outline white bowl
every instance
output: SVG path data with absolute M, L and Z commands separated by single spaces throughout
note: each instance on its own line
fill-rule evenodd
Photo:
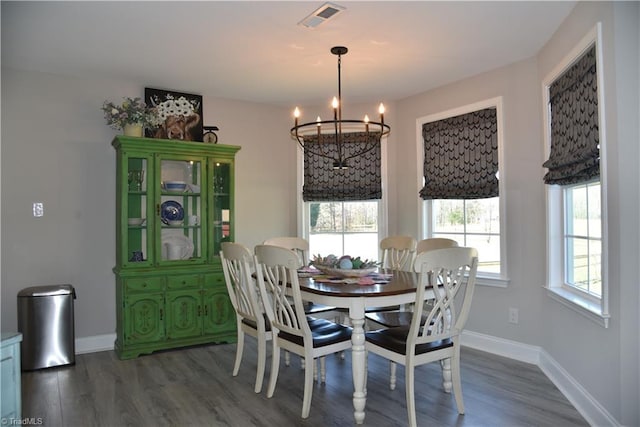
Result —
M 168 223 L 171 226 L 179 226 L 183 224 L 183 220 L 169 220 Z
M 145 220 L 145 218 L 128 218 L 128 225 L 135 226 L 139 226 L 143 224 Z
M 173 192 L 183 192 L 185 191 L 187 186 L 186 182 L 182 181 L 166 181 L 165 180 L 164 185 L 165 190 Z

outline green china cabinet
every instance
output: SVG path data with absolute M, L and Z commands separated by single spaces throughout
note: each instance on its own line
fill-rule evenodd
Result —
M 116 190 L 116 264 L 114 271 L 116 278 L 116 352 L 122 360 L 159 350 L 206 343 L 234 342 L 236 338 L 235 314 L 228 295 L 218 254 L 223 241 L 234 241 L 234 161 L 238 146 L 119 136 L 111 142 L 117 153 Z

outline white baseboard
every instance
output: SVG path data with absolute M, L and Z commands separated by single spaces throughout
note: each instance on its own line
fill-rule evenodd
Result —
M 115 333 L 111 334 L 106 334 L 102 335 L 79 338 L 75 340 L 75 353 L 80 354 L 104 351 L 114 350 L 114 345 L 116 337 Z
M 505 339 L 470 331 L 463 331 L 461 338 L 461 345 L 520 361 L 537 365 L 542 371 L 564 395 L 591 426 L 607 426 L 620 427 L 621 425 L 594 397 L 542 348 L 538 346 L 533 346 Z
M 538 366 L 583 416 L 591 426 L 615 426 L 620 427 L 621 425 L 610 413 L 559 364 L 549 355 L 546 351 L 542 350 L 540 356 L 540 362 Z

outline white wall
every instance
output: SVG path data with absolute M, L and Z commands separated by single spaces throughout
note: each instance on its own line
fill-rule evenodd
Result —
M 467 327 L 472 331 L 542 347 L 557 362 L 610 414 L 625 425 L 640 425 L 639 400 L 639 284 L 638 173 L 638 3 L 608 2 L 586 2 L 578 5 L 537 57 L 402 100 L 398 104 L 398 122 L 395 129 L 400 150 L 397 155 L 398 187 L 408 189 L 398 195 L 401 207 L 398 220 L 401 233 L 418 234 L 418 200 L 415 175 L 421 172 L 416 165 L 416 119 L 486 99 L 502 96 L 504 103 L 504 172 L 500 175 L 505 185 L 507 249 L 510 284 L 507 289 L 478 286 Z M 612 319 L 607 330 L 547 297 L 544 290 L 546 257 L 545 238 L 545 202 L 542 164 L 544 160 L 541 95 L 541 80 L 598 21 L 602 21 L 604 32 L 606 110 L 609 182 L 610 272 L 609 279 Z M 518 308 L 520 313 L 519 325 L 507 324 L 508 307 Z
M 76 288 L 78 298 L 75 302 L 76 334 L 78 338 L 115 333 L 115 294 L 113 268 L 115 264 L 115 153 L 110 143 L 117 132 L 105 124 L 100 108 L 104 99 L 120 102 L 123 96 L 143 96 L 145 82 L 89 80 L 2 68 L 2 215 L 1 328 L 8 331 L 17 329 L 16 297 L 19 290 L 30 286 L 69 283 Z M 259 104 L 204 97 L 204 124 L 216 124 L 220 129 L 218 142 L 243 146 L 237 155 L 237 195 L 236 202 L 237 240 L 251 247 L 274 235 L 296 234 L 295 177 L 295 145 L 288 135 L 288 111 Z M 44 202 L 43 218 L 33 218 L 31 211 L 33 202 Z

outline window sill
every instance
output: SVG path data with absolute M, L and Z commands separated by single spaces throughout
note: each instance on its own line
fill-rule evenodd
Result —
M 498 276 L 481 275 L 478 273 L 476 277 L 476 284 L 478 285 L 494 287 L 503 288 L 507 288 L 511 280 L 507 278 L 496 277 Z
M 602 313 L 600 305 L 588 300 L 568 291 L 558 288 L 554 288 L 544 287 L 547 291 L 547 295 L 556 301 L 593 321 L 604 328 L 608 328 L 608 323 L 610 316 Z

